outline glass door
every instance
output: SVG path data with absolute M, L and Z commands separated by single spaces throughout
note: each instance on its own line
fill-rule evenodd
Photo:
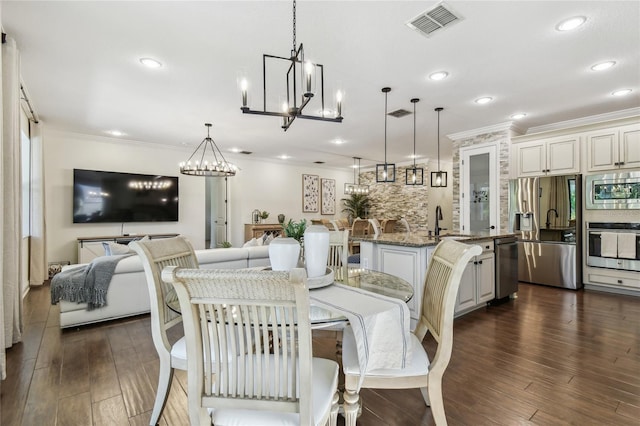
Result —
M 497 162 L 497 145 L 488 145 L 481 147 L 471 147 L 461 149 L 461 228 L 462 233 L 479 234 L 497 234 L 499 230 L 498 214 L 499 210 L 499 193 Z

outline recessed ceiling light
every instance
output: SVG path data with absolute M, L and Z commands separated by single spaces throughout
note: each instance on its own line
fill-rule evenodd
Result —
M 613 97 L 614 96 L 624 96 L 632 92 L 632 89 L 623 89 L 612 92 Z
M 337 139 L 333 141 L 334 144 L 339 145 L 344 144 L 345 142 L 345 141 L 341 139 Z
M 149 68 L 156 69 L 162 67 L 162 63 L 154 59 L 150 58 L 141 58 L 140 61 L 143 65 Z
M 608 61 L 600 63 L 599 63 L 592 66 L 591 69 L 595 71 L 601 71 L 610 68 L 616 64 L 616 62 L 614 61 Z
M 285 154 L 281 155 L 277 158 L 279 158 L 283 160 L 285 160 L 291 158 L 291 157 Z
M 230 151 L 234 153 L 238 153 L 242 150 L 238 148 L 230 148 Z
M 490 102 L 494 99 L 491 97 L 482 97 L 475 100 L 475 102 L 479 104 L 485 104 Z
M 107 133 L 113 136 L 120 137 L 125 135 L 124 133 L 118 130 L 111 130 L 107 132 Z
M 512 115 L 511 114 L 510 118 L 515 120 L 523 118 L 526 116 L 526 113 L 516 113 Z
M 555 28 L 559 31 L 569 31 L 577 28 L 586 22 L 586 17 L 582 16 L 576 16 L 578 17 L 573 17 L 565 20 L 559 23 Z
M 429 78 L 432 80 L 440 80 L 445 79 L 448 75 L 448 73 L 444 71 L 437 71 L 439 72 L 435 72 L 429 75 Z

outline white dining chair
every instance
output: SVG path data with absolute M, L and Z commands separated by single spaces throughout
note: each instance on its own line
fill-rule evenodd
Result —
M 469 245 L 454 241 L 448 240 L 442 242 L 436 247 L 428 266 L 423 295 L 421 316 L 415 330 L 411 335 L 412 343 L 411 358 L 403 369 L 380 369 L 365 372 L 361 388 L 395 389 L 420 388 L 425 402 L 431 409 L 433 417 L 437 425 L 447 425 L 442 395 L 442 378 L 451 356 L 453 339 L 453 322 L 454 308 L 461 279 L 467 264 L 473 256 L 481 254 L 482 250 L 479 245 Z M 359 394 L 361 375 L 355 339 L 351 330 L 348 326 L 343 333 L 343 351 L 342 358 L 345 377 L 344 409 L 345 415 L 345 426 L 354 426 L 360 405 Z M 431 362 L 422 342 L 428 331 L 437 343 L 437 350 Z
M 333 270 L 335 279 L 337 281 L 345 283 L 348 281 L 348 262 L 349 240 L 349 230 L 345 230 L 341 231 L 329 231 L 329 252 L 327 266 Z
M 338 366 L 335 361 L 312 357 L 309 296 L 304 269 L 294 269 L 289 272 L 256 271 L 202 270 L 172 267 L 164 269 L 162 278 L 175 286 L 183 315 L 188 355 L 188 396 L 190 424 L 200 426 L 207 424 L 234 425 L 335 425 L 338 411 Z M 213 322 L 227 325 L 223 327 L 210 326 Z
M 130 246 L 139 256 L 142 262 L 148 287 L 150 302 L 151 329 L 153 341 L 160 361 L 158 382 L 155 401 L 149 424 L 154 426 L 158 423 L 164 409 L 169 393 L 174 372 L 174 369 L 187 370 L 187 359 L 186 343 L 184 337 L 171 345 L 167 334 L 168 330 L 182 321 L 182 316 L 169 309 L 166 304 L 166 299 L 171 285 L 162 281 L 161 276 L 162 269 L 166 266 L 179 266 L 189 268 L 198 268 L 198 262 L 192 246 L 186 238 L 178 236 L 174 238 L 159 239 L 131 242 Z

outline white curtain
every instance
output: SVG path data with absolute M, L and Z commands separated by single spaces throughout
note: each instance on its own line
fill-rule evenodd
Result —
M 46 255 L 45 224 L 44 171 L 44 158 L 42 132 L 41 124 L 32 122 L 30 124 L 31 150 L 31 168 L 30 187 L 31 191 L 30 210 L 30 244 L 29 267 L 29 285 L 42 285 L 48 277 L 48 272 Z
M 14 40 L 8 37 L 2 47 L 2 146 L 0 162 L 0 189 L 3 201 L 0 211 L 0 243 L 2 247 L 2 257 L 0 261 L 0 273 L 2 288 L 0 295 L 0 339 L 3 343 L 0 354 L 0 371 L 2 379 L 6 378 L 6 353 L 5 349 L 22 340 L 22 300 L 20 286 L 20 261 L 21 221 L 20 212 L 21 200 L 20 151 L 20 86 L 19 53 Z

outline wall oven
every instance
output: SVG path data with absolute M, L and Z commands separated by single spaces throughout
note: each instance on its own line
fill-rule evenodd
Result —
M 640 271 L 640 223 L 589 222 L 587 225 L 587 242 L 588 246 L 587 261 L 588 266 L 631 271 Z

